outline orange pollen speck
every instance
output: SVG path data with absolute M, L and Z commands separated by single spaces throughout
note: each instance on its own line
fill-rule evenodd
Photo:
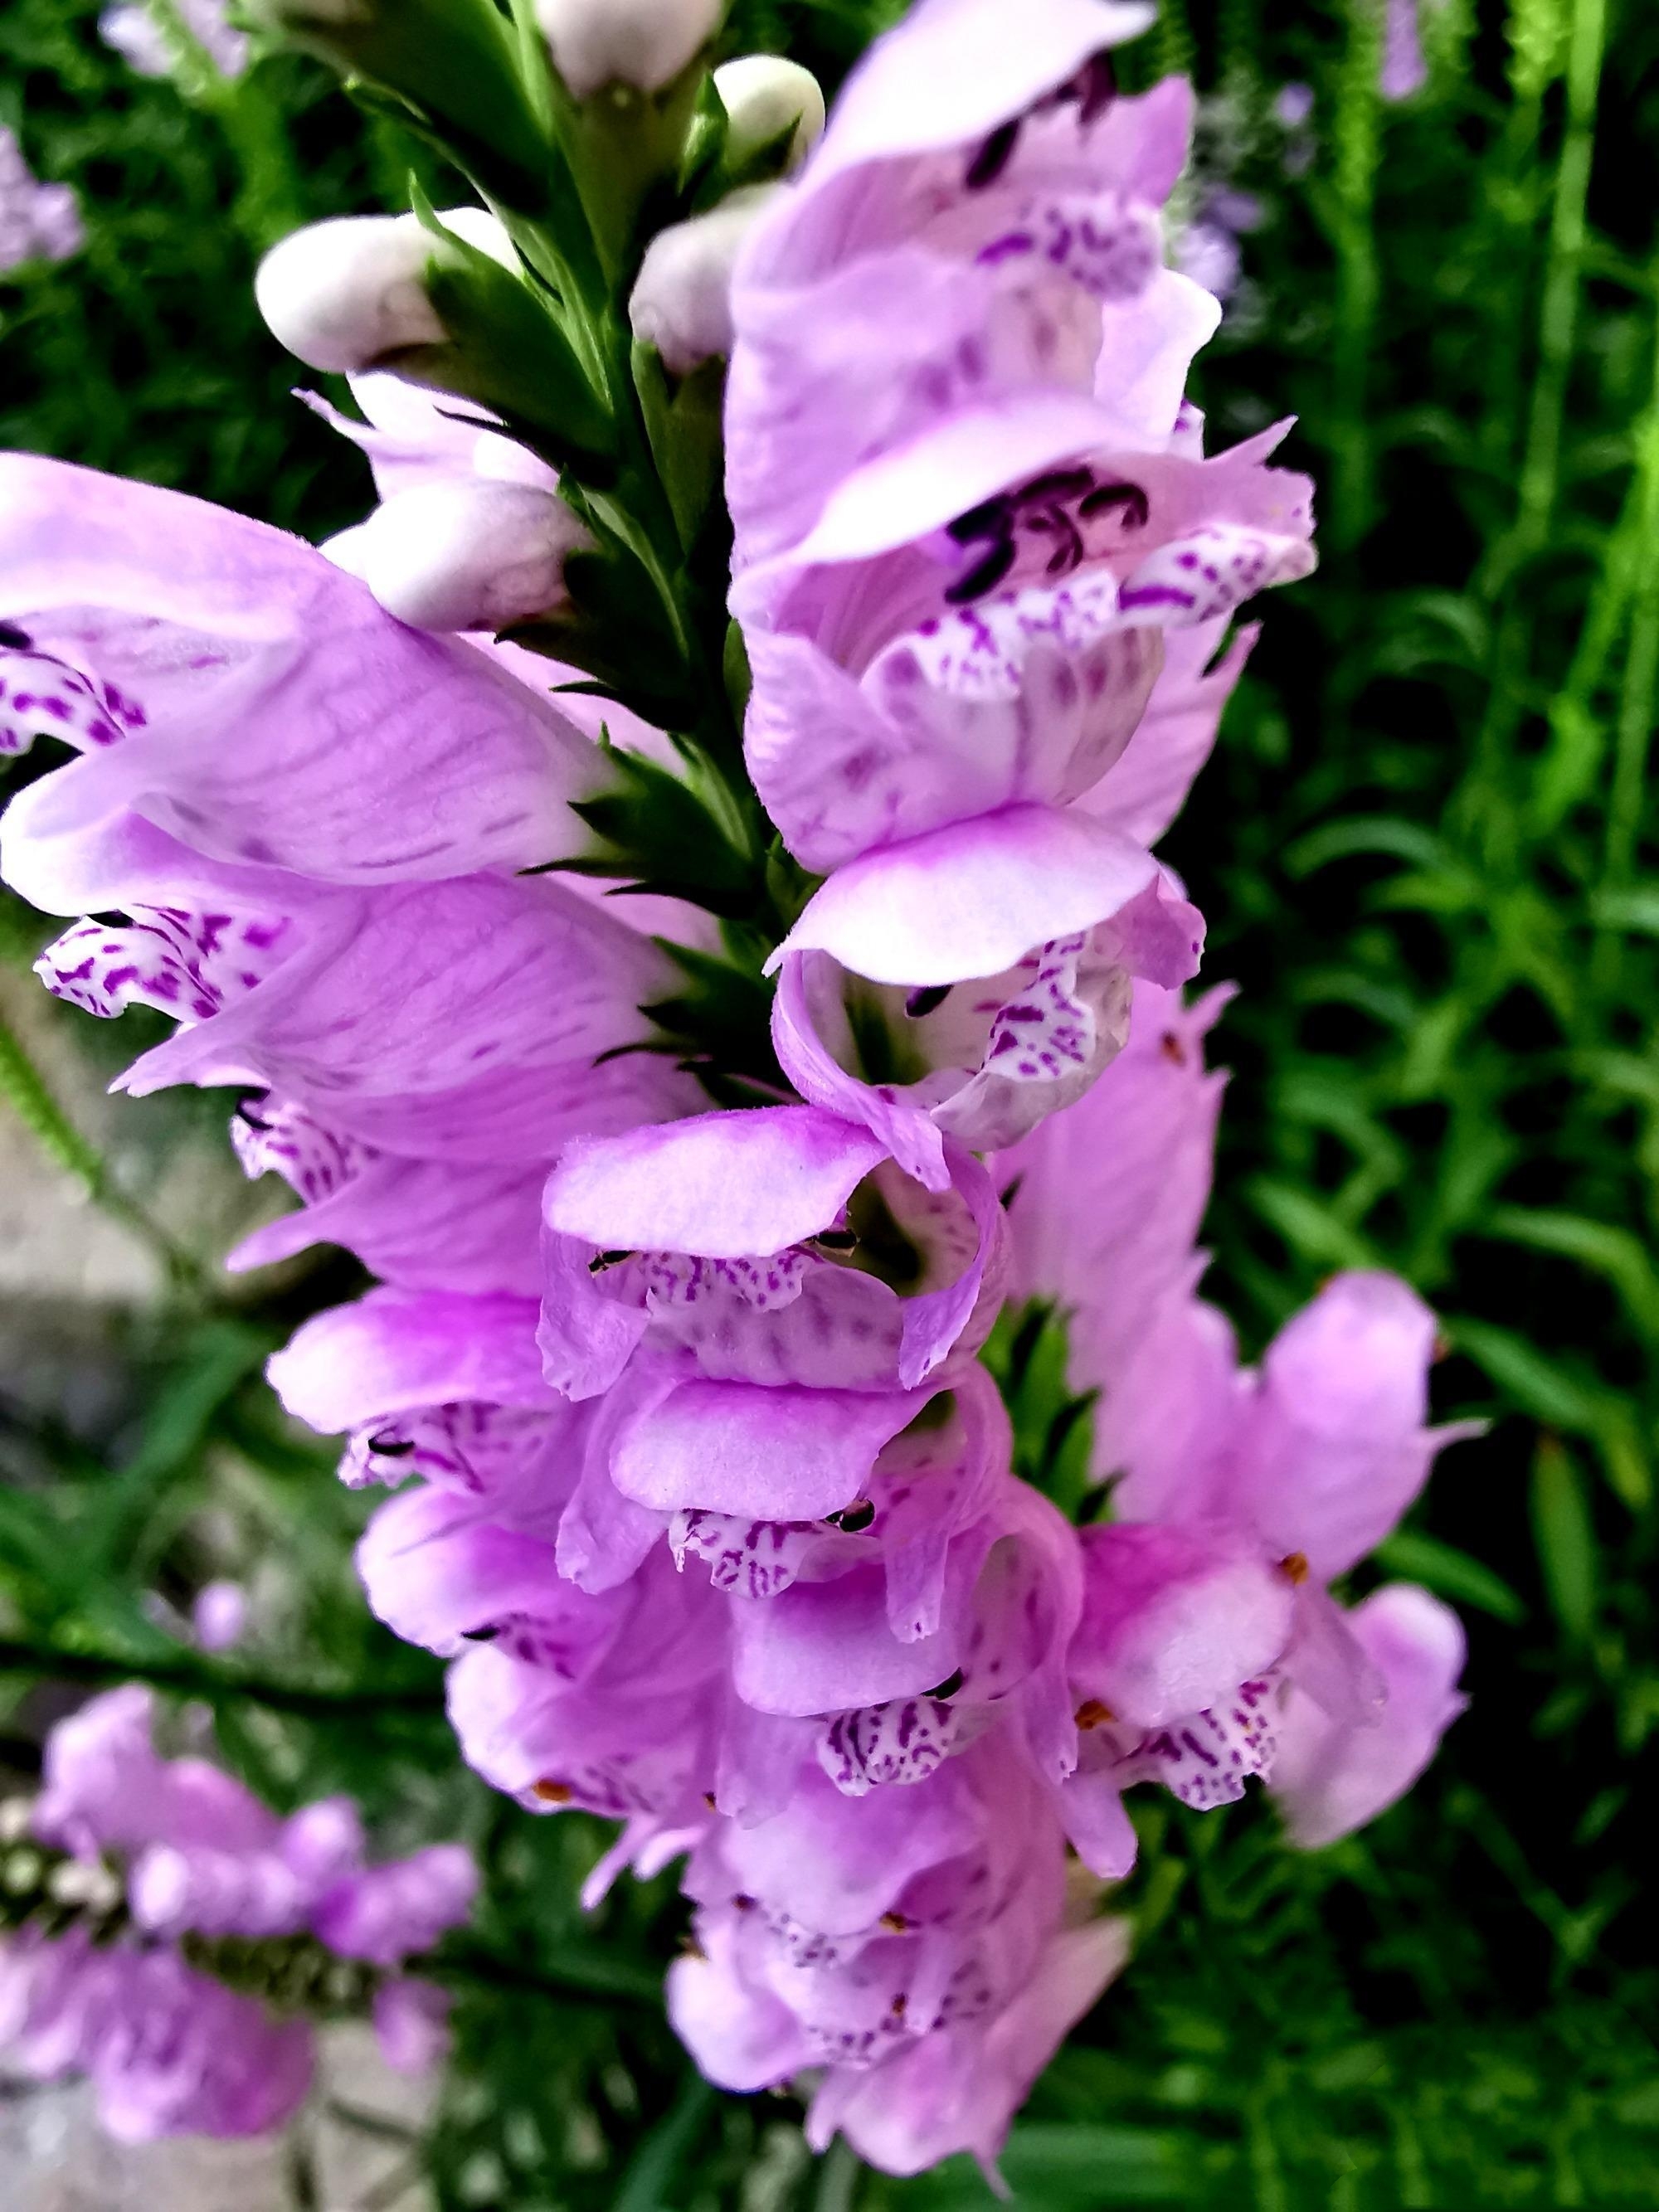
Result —
M 569 1784 L 553 1780 L 545 1779 L 536 1782 L 532 1787 L 531 1795 L 541 1802 L 560 1806 L 570 1802 L 574 1793 Z
M 880 1916 L 880 1925 L 888 1931 L 896 1934 L 904 1932 L 909 1924 L 904 1915 L 896 1911 L 889 1911 Z
M 1115 1720 L 1115 1716 L 1111 1708 L 1098 1699 L 1091 1698 L 1079 1705 L 1074 1714 L 1074 1723 L 1079 1729 L 1086 1731 Z
M 902 2017 L 907 2009 L 908 1999 L 904 1992 L 901 1992 L 893 1999 L 890 2009 L 894 2015 Z
M 712 1812 L 717 1809 L 716 1800 L 714 1792 L 704 1792 L 703 1796 L 703 1802 L 707 1808 Z
M 1164 1057 L 1176 1067 L 1183 1067 L 1186 1064 L 1186 1052 L 1177 1034 L 1167 1031 L 1161 1040 L 1160 1049 Z
M 1280 1570 L 1293 1585 L 1299 1585 L 1307 1579 L 1310 1572 L 1310 1565 L 1305 1554 L 1300 1552 L 1294 1552 L 1282 1559 L 1279 1564 Z

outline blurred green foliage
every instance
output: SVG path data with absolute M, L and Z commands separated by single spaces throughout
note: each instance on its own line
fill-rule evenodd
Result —
M 1320 482 L 1322 570 L 1274 601 L 1222 743 L 1170 848 L 1212 922 L 1207 972 L 1243 985 L 1217 1037 L 1235 1073 L 1224 1128 L 1210 1284 L 1254 1346 L 1335 1266 L 1398 1267 L 1444 1314 L 1442 1408 L 1491 1424 L 1453 1452 L 1382 1565 L 1439 1589 L 1470 1624 L 1472 1705 L 1426 1784 L 1370 1832 L 1312 1857 L 1285 1854 L 1259 1804 L 1205 1817 L 1144 1807 L 1138 1961 L 1041 2083 L 1006 2162 L 1018 2203 L 1036 2206 L 1650 2206 L 1659 2196 L 1659 1933 L 1647 1881 L 1659 1699 L 1654 1466 L 1659 1432 L 1659 874 L 1645 787 L 1659 646 L 1659 15 L 1642 0 L 1424 0 L 1428 85 L 1397 106 L 1378 96 L 1382 0 L 1169 0 L 1125 81 L 1190 66 L 1206 97 L 1193 205 L 1219 185 L 1256 197 L 1244 277 L 1199 382 L 1218 441 L 1297 416 L 1286 455 Z M 131 1385 L 118 1417 L 79 1427 L 9 1407 L 0 1427 L 0 1656 L 10 1761 L 27 1765 L 39 1682 L 143 1673 L 209 1701 L 227 1754 L 280 1802 L 349 1784 L 395 1842 L 465 1832 L 490 1869 L 485 1911 L 457 1958 L 459 2061 L 429 2141 L 412 2146 L 444 2207 L 968 2211 L 991 2202 L 980 2178 L 954 2166 L 902 2185 L 805 2154 L 792 2101 L 716 2100 L 686 2073 L 654 1995 L 684 1917 L 665 1880 L 580 1916 L 573 1893 L 600 1839 L 584 1820 L 532 1821 L 455 1771 L 434 1668 L 367 1620 L 347 1558 L 362 1509 L 275 1417 L 258 1364 L 296 1319 L 350 1286 L 337 1261 L 236 1308 L 181 1262 L 170 1305 L 125 1342 Z M 362 507 L 362 465 L 286 397 L 292 370 L 258 326 L 247 284 L 258 248 L 299 219 L 400 200 L 426 157 L 294 60 L 266 59 L 235 89 L 140 82 L 96 42 L 94 0 L 15 0 L 0 18 L 0 108 L 40 172 L 81 191 L 91 240 L 79 260 L 0 282 L 0 437 L 191 489 L 321 536 Z M 193 1655 L 154 1603 L 276 1556 L 287 1595 L 234 1661 Z M 834 82 L 888 4 L 753 0 L 734 10 L 732 45 L 787 45 Z M 1049 1334 L 1006 1346 L 1026 1461 L 1063 1485 L 1082 1480 Z M 137 1206 L 76 1134 L 0 1034 L 3 1085 L 63 1170 L 132 1218 Z M 1273 109 L 1285 83 L 1313 88 L 1310 121 L 1287 130 Z M 11 910 L 6 945 L 27 952 L 33 925 Z

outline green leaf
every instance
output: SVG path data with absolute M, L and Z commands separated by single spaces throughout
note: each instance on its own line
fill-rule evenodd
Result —
M 711 2119 L 716 2103 L 716 2091 L 693 2070 L 688 2074 L 672 2107 L 664 2119 L 645 2137 L 626 2172 L 614 2203 L 614 2212 L 666 2212 L 684 2200 L 687 2169 L 696 2142 Z
M 1350 817 L 1326 824 L 1297 841 L 1284 855 L 1284 866 L 1293 878 L 1303 878 L 1337 860 L 1380 854 L 1399 859 L 1424 869 L 1449 868 L 1452 859 L 1442 839 L 1419 824 L 1390 817 L 1365 816 Z
M 1596 1386 L 1515 1332 L 1471 1316 L 1443 1317 L 1443 1329 L 1455 1349 L 1469 1356 L 1522 1411 L 1551 1425 L 1592 1437 L 1597 1434 L 1603 1419 L 1602 1404 Z
M 1577 1643 L 1588 1642 L 1596 1615 L 1596 1543 L 1582 1481 L 1572 1457 L 1559 1440 L 1547 1435 L 1540 1437 L 1534 1457 L 1530 1504 L 1533 1532 L 1540 1571 L 1552 1607 L 1565 1633 Z
M 1474 1607 L 1513 1626 L 1525 1620 L 1528 1608 L 1520 1596 L 1482 1561 L 1442 1540 L 1414 1529 L 1399 1531 L 1377 1547 L 1372 1558 L 1385 1574 L 1419 1583 L 1452 1601 Z
M 1494 1208 L 1473 1226 L 1480 1234 L 1568 1258 L 1605 1277 L 1615 1287 L 1637 1327 L 1650 1338 L 1659 1338 L 1659 1277 L 1644 1242 L 1629 1229 L 1566 1211 L 1502 1206 Z

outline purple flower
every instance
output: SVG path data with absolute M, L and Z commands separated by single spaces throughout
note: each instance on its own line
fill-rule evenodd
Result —
M 248 1602 L 245 1586 L 230 1579 L 216 1579 L 203 1586 L 191 1607 L 191 1623 L 196 1643 L 202 1650 L 216 1653 L 231 1649 L 242 1639 L 247 1625 Z
M 557 498 L 557 473 L 524 446 L 481 419 L 475 406 L 412 386 L 385 371 L 369 371 L 347 379 L 365 421 L 349 419 L 314 392 L 298 394 L 312 410 L 362 449 L 371 463 L 380 504 L 365 522 L 340 533 L 322 549 L 336 564 L 365 581 L 382 605 L 402 620 L 428 629 L 491 632 L 548 611 L 564 598 L 562 573 L 564 554 L 589 541 L 570 509 Z
M 60 262 L 79 252 L 86 241 L 76 194 L 68 185 L 40 183 L 31 173 L 15 133 L 0 125 L 0 276 L 36 260 Z M 0 751 L 6 750 L 0 729 Z
M 1366 1824 L 1411 1788 L 1432 1758 L 1443 1732 L 1467 1704 L 1455 1687 L 1464 1659 L 1465 1638 L 1455 1616 L 1443 1604 L 1412 1584 L 1391 1584 L 1374 1593 L 1349 1615 L 1349 1628 L 1387 1688 L 1387 1703 L 1372 1727 L 1363 1730 L 1346 1726 L 1309 1696 L 1293 1690 L 1280 1718 L 1273 1789 L 1292 1841 L 1306 1848 L 1318 1848 Z
M 1137 401 L 1113 356 L 1120 331 L 1142 335 L 1178 324 L 1184 281 L 1161 270 L 1157 214 L 1183 161 L 1191 94 L 1174 79 L 1138 100 L 1113 99 L 1103 50 L 1145 27 L 1141 9 L 1079 0 L 1043 0 L 1013 43 L 995 0 L 927 0 L 876 45 L 837 101 L 823 142 L 752 235 L 735 276 L 727 489 L 744 568 L 801 544 L 823 520 L 897 471 L 912 495 L 968 493 L 965 505 L 998 488 L 999 443 L 1024 453 L 1008 474 L 1028 475 L 1070 452 L 1106 442 L 1116 423 L 1137 419 Z M 966 423 L 984 441 L 982 492 L 965 483 Z M 950 507 L 896 532 L 899 543 L 949 520 Z M 1175 368 L 1165 428 L 1173 418 L 1185 361 Z M 1104 402 L 1093 404 L 1097 367 L 1103 368 Z
M 915 2172 L 957 2150 L 994 2160 L 1014 2112 L 1069 2025 L 1091 2006 L 1127 1955 L 1126 1924 L 1103 1919 L 1067 1926 L 1064 1839 L 1034 1801 L 1009 1788 L 1006 1767 L 981 1747 L 907 1791 L 850 1800 L 807 1778 L 782 1812 L 756 1827 L 725 1823 L 692 1852 L 686 1887 L 698 1904 L 696 1952 L 670 1972 L 670 2014 L 706 2075 L 743 2091 L 783 2081 L 805 2067 L 823 2068 L 808 2114 L 808 2139 L 822 2149 L 839 2130 L 865 2158 L 893 2172 Z
M 1084 1860 L 1103 1875 L 1127 1872 L 1135 1844 L 1119 1800 L 1125 1786 L 1156 1779 L 1200 1807 L 1237 1798 L 1250 1775 L 1273 1778 L 1281 1720 L 1294 1713 L 1307 1774 L 1316 1741 L 1356 1823 L 1391 1802 L 1421 1768 L 1457 1705 L 1450 1690 L 1462 1646 L 1455 1625 L 1425 1631 L 1431 1657 L 1398 1663 L 1402 1706 L 1389 1723 L 1390 1678 L 1327 1589 L 1391 1532 L 1421 1487 L 1437 1450 L 1462 1431 L 1424 1426 L 1434 1318 L 1405 1284 L 1380 1273 L 1340 1275 L 1279 1333 L 1255 1373 L 1240 1371 L 1226 1322 L 1193 1294 L 1200 1262 L 1190 1243 L 1207 1195 L 1217 1085 L 1203 1070 L 1200 1046 L 1215 1002 L 1188 1015 L 1170 1006 L 1068 1117 L 1046 1125 L 1004 1163 L 1018 1182 L 1012 1208 L 1016 1279 L 1070 1310 L 1073 1387 L 1096 1390 L 1095 1463 L 1111 1485 L 1113 1525 L 1084 1532 L 1085 1600 L 1069 1664 L 1081 1741 L 1077 1771 L 1060 1785 L 1064 1818 Z M 1069 1230 L 1093 1184 L 1101 1192 L 1086 1243 Z M 1322 1808 L 1304 1822 L 1309 1840 L 1323 1839 Z
M 118 2141 L 135 2143 L 178 2133 L 234 2137 L 272 2131 L 293 2116 L 309 2088 L 313 2063 L 312 2034 L 303 2021 L 276 2019 L 257 2003 L 189 1967 L 173 1951 L 137 1948 L 126 1944 L 95 1947 L 79 1932 L 51 1940 L 25 1933 L 0 1947 L 0 2048 L 20 2073 L 41 2081 L 81 2073 L 91 2080 L 100 2124 Z
M 465 1759 L 532 1812 L 580 1808 L 623 1823 L 583 1893 L 685 1856 L 697 1947 L 670 1978 L 674 2021 L 711 2079 L 750 2089 L 818 2069 L 808 2130 L 902 2173 L 964 2149 L 989 2164 L 1038 2069 L 1125 1960 L 1127 1936 L 1066 1856 L 1110 1878 L 1133 1858 L 1123 1790 L 1149 1779 L 1212 1805 L 1271 1775 L 1300 1840 L 1334 1836 L 1398 1794 L 1454 1709 L 1455 1634 L 1409 1592 L 1346 1616 L 1328 1590 L 1406 1510 L 1440 1440 L 1424 1426 L 1427 1310 L 1389 1278 L 1341 1277 L 1244 1373 L 1224 1321 L 1196 1297 L 1219 1085 L 1200 1048 L 1225 994 L 1185 1005 L 1204 924 L 1152 853 L 1202 763 L 1256 633 L 1231 627 L 1245 598 L 1312 567 L 1310 485 L 1268 463 L 1287 425 L 1209 458 L 1184 385 L 1218 305 L 1164 261 L 1161 211 L 1186 158 L 1192 95 L 1180 82 L 1119 97 L 1104 50 L 1146 25 L 1141 6 L 1042 0 L 1012 28 L 1004 0 L 925 0 L 866 57 L 796 177 L 655 239 L 631 302 L 671 372 L 731 345 L 726 429 L 736 614 L 752 677 L 743 744 L 754 797 L 786 848 L 752 913 L 724 922 L 524 872 L 595 860 L 584 820 L 614 772 L 600 731 L 696 782 L 697 749 L 556 686 L 571 673 L 483 633 L 548 606 L 580 526 L 629 536 L 632 483 L 561 478 L 495 422 L 376 373 L 354 380 L 363 423 L 311 403 L 370 456 L 381 505 L 322 553 L 189 501 L 18 460 L 0 539 L 3 742 L 58 734 L 82 756 L 27 788 L 6 817 L 7 873 L 36 902 L 82 916 L 41 962 L 53 989 L 100 1014 L 141 1001 L 180 1023 L 123 1081 L 238 1085 L 237 1153 L 303 1201 L 232 1255 L 244 1267 L 337 1242 L 380 1279 L 367 1297 L 307 1321 L 269 1370 L 287 1409 L 343 1443 L 342 1480 L 386 1486 L 356 1552 L 368 1604 L 398 1634 L 448 1660 L 449 1714 Z M 140 1706 L 88 1717 L 52 1758 L 43 1814 L 64 1838 L 130 1855 L 132 1918 L 151 1947 L 279 1935 L 359 1962 L 389 2051 L 416 2062 L 441 2040 L 441 1994 L 397 1972 L 466 1910 L 471 1863 L 446 1846 L 370 1868 L 349 1807 L 325 1802 L 281 1822 L 234 1787 L 156 1759 Z M 377 358 L 441 321 L 409 271 L 428 249 L 407 220 L 331 226 L 277 248 L 259 282 L 275 325 L 319 363 Z M 1016 1473 L 1015 1437 L 981 1352 L 1010 1287 L 1062 1310 L 1113 1517 L 1078 1530 Z M 771 975 L 773 1051 L 679 1065 L 688 974 L 750 1006 Z M 43 1978 L 37 2044 L 81 2014 Z M 519 267 L 494 219 L 473 210 L 456 228 Z M 676 397 L 653 449 L 687 426 Z
M 84 853 L 130 809 L 215 862 L 289 870 L 330 884 L 379 886 L 537 865 L 583 850 L 587 835 L 567 804 L 594 794 L 605 775 L 583 732 L 474 647 L 410 631 L 385 614 L 362 586 L 301 540 L 184 495 L 16 453 L 0 459 L 0 617 L 28 641 L 21 671 L 0 651 L 0 713 L 15 747 L 43 732 L 64 737 L 84 757 L 30 787 L 7 811 L 6 878 L 38 903 L 76 911 L 62 896 Z M 120 714 L 90 722 L 82 702 L 94 683 Z M 63 670 L 65 692 L 41 682 L 41 656 Z
M 1384 47 L 1378 82 L 1382 97 L 1392 101 L 1404 100 L 1420 89 L 1427 78 L 1427 67 L 1422 46 L 1420 13 L 1421 0 L 1386 0 Z
M 1146 850 L 1091 814 L 1026 805 L 1003 810 L 863 856 L 836 872 L 811 902 L 773 960 L 781 967 L 773 1027 L 780 1062 L 805 1097 L 869 1127 L 907 1171 L 932 1188 L 944 1186 L 947 1141 L 983 1148 L 1010 1146 L 1042 1118 L 1082 1097 L 1125 1040 L 1133 975 L 1176 984 L 1194 970 L 1204 925 Z
M 46 1748 L 45 1785 L 31 1812 L 34 1837 L 87 1862 L 84 1883 L 50 1889 L 54 1905 L 105 1887 L 127 1915 L 100 1933 L 81 1923 L 49 1937 L 28 1924 L 0 1948 L 0 2046 L 20 2071 L 43 2080 L 77 2072 L 91 2077 L 102 2124 L 123 2142 L 183 2132 L 243 2136 L 280 2127 L 304 2099 L 312 2073 L 312 2033 L 304 2018 L 281 2016 L 214 1977 L 213 1940 L 312 1937 L 337 1960 L 365 1962 L 385 1975 L 374 1984 L 375 2014 L 394 2064 L 411 2064 L 439 2055 L 442 1996 L 424 1984 L 404 1984 L 397 1970 L 466 1918 L 478 1880 L 470 1853 L 457 1845 L 434 1845 L 398 1862 L 367 1865 L 361 1823 L 349 1800 L 321 1800 L 281 1820 L 232 1778 L 200 1759 L 164 1759 L 154 1749 L 150 1693 L 132 1685 L 93 1700 L 53 1731 Z M 196 1943 L 189 1963 L 179 1947 L 185 1936 Z
M 97 26 L 102 41 L 122 56 L 135 73 L 149 77 L 168 76 L 175 66 L 175 55 L 168 38 L 143 0 L 121 0 L 121 3 L 104 9 Z M 217 75 L 228 79 L 238 77 L 249 64 L 249 39 L 227 21 L 226 0 L 175 0 L 178 19 L 187 40 L 201 51 Z
M 798 553 L 738 577 L 732 605 L 744 627 L 755 683 L 744 736 L 750 774 L 788 845 L 806 865 L 821 870 L 966 817 L 1026 803 L 1065 805 L 1106 780 L 1137 732 L 1163 663 L 1165 637 L 1205 624 L 1212 639 L 1222 620 L 1254 592 L 1310 572 L 1310 491 L 1305 477 L 1265 465 L 1284 426 L 1211 459 L 1175 447 L 1176 386 L 1161 440 L 1142 452 L 1107 446 L 1034 470 L 1018 459 L 968 508 L 903 516 L 898 472 L 832 514 Z M 963 465 L 996 454 L 995 442 L 957 424 Z

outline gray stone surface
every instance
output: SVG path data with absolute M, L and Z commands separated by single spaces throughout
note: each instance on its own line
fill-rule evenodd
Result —
M 430 2192 L 410 2174 L 411 2150 L 330 2110 L 341 2106 L 416 2136 L 429 2105 L 432 2087 L 392 2074 L 380 2059 L 370 2030 L 352 2027 L 329 2030 L 322 2039 L 318 2082 L 310 2106 L 285 2138 L 241 2142 L 185 2139 L 136 2147 L 114 2145 L 99 2130 L 85 2086 L 46 2087 L 0 2081 L 0 2204 L 6 2212 L 296 2212 L 295 2161 L 308 2163 L 318 2212 L 430 2212 Z

